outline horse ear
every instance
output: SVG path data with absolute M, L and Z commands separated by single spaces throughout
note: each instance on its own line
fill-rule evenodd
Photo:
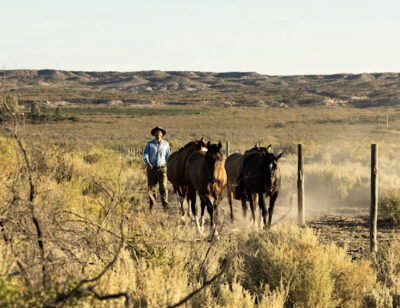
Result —
M 222 143 L 220 141 L 218 144 L 218 149 L 219 151 L 222 147 Z
M 200 140 L 200 141 L 204 143 L 205 141 L 205 140 L 202 136 Z
M 270 143 L 267 147 L 266 151 L 268 152 L 266 153 L 269 153 L 272 146 Z
M 277 161 L 285 154 L 282 152 L 277 156 L 275 158 L 276 162 Z
M 210 146 L 210 141 L 208 141 L 206 147 L 209 148 Z

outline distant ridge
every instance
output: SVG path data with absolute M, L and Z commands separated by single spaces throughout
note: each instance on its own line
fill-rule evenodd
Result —
M 68 71 L 48 69 L 40 70 L 3 70 L 1 87 L 3 92 L 16 93 L 22 102 L 43 101 L 49 104 L 62 101 L 66 104 L 95 104 L 118 100 L 125 104 L 205 104 L 229 106 L 277 106 L 281 107 L 317 105 L 322 106 L 355 106 L 360 107 L 400 105 L 400 73 L 378 73 L 315 75 L 299 75 L 281 76 L 265 75 L 254 72 L 223 72 L 219 73 L 192 71 L 161 71 L 157 70 L 130 72 L 102 72 Z

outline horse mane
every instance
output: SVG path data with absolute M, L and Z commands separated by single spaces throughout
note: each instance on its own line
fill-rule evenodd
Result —
M 193 145 L 199 145 L 199 141 L 195 140 L 193 141 L 191 141 L 184 146 L 180 148 L 178 152 L 180 153 L 181 152 L 189 147 Z
M 246 150 L 244 154 L 264 154 L 268 153 L 268 152 L 267 148 L 263 147 L 254 147 L 248 150 Z
M 271 145 L 269 145 L 266 147 L 260 147 L 258 143 L 254 146 L 254 147 L 248 150 L 246 150 L 244 154 L 257 153 L 258 153 L 262 155 L 269 155 L 271 154 L 270 149 L 271 149 Z

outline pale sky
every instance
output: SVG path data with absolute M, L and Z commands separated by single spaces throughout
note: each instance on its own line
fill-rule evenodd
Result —
M 94 71 L 176 70 L 225 72 L 230 71 L 252 71 L 270 75 L 381 72 L 400 72 L 400 0 L 361 1 L 343 0 L 266 1 L 256 0 L 148 0 L 144 1 L 102 0 L 0 0 L 0 64 L 2 69 L 52 69 Z

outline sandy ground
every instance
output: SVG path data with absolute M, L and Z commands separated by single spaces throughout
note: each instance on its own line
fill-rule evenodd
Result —
M 308 227 L 313 228 L 319 237 L 321 242 L 326 244 L 335 243 L 340 247 L 344 247 L 353 260 L 361 258 L 368 258 L 370 246 L 369 233 L 369 220 L 368 209 L 345 206 L 332 209 L 320 208 L 306 208 L 306 223 Z M 234 214 L 235 220 L 231 223 L 229 206 L 226 196 L 221 203 L 220 208 L 220 215 L 219 228 L 221 236 L 244 231 L 255 231 L 260 230 L 261 222 L 261 214 L 257 205 L 256 214 L 257 227 L 252 222 L 250 208 L 245 219 L 242 214 L 241 202 L 234 199 Z M 272 226 L 276 226 L 283 223 L 292 224 L 297 224 L 297 206 L 294 201 L 284 203 L 285 199 L 280 202 L 277 201 L 272 221 Z M 399 230 L 394 229 L 389 222 L 382 221 L 378 221 L 378 235 L 379 247 L 383 247 L 392 241 L 399 239 Z M 180 216 L 177 200 L 174 194 L 170 193 L 169 197 L 170 203 L 170 208 L 167 213 L 171 218 L 175 217 L 182 220 L 187 225 L 193 224 L 193 235 L 196 231 L 196 225 L 193 219 L 188 217 L 186 213 L 185 217 Z M 195 236 L 196 240 L 206 240 L 208 235 L 209 215 L 206 210 L 205 215 L 205 232 Z M 156 207 L 156 212 L 164 212 L 159 201 Z M 200 214 L 200 203 L 198 199 L 197 203 L 198 209 L 198 217 Z M 185 202 L 185 211 L 187 211 L 187 205 Z

